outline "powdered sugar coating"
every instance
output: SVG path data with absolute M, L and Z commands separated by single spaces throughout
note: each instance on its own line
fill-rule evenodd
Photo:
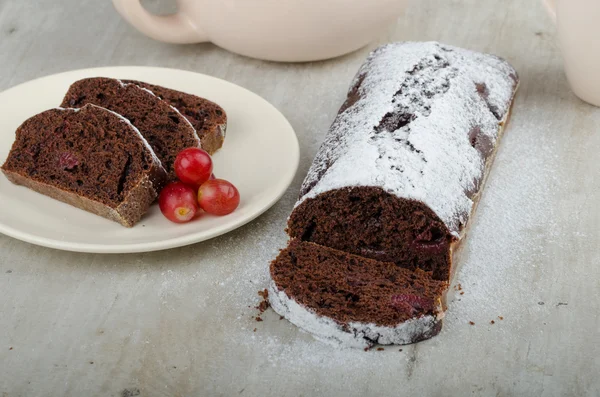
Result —
M 473 204 L 471 192 L 478 190 L 484 175 L 485 155 L 480 148 L 476 148 L 470 135 L 474 128 L 479 128 L 478 135 L 492 148 L 496 146 L 501 123 L 507 115 L 517 84 L 517 73 L 507 62 L 497 57 L 432 42 L 424 43 L 407 42 L 390 44 L 378 48 L 369 57 L 356 76 L 353 85 L 358 96 L 353 104 L 349 97 L 348 107 L 338 115 L 318 152 L 303 184 L 301 196 L 296 206 L 308 199 L 330 190 L 358 186 L 375 186 L 401 198 L 417 200 L 429 206 L 446 225 L 451 233 L 457 237 L 469 218 Z
M 312 334 L 315 338 L 332 345 L 357 348 L 367 348 L 377 344 L 387 345 L 392 344 L 408 344 L 434 336 L 439 330 L 444 313 L 440 306 L 436 310 L 440 313 L 436 316 L 426 315 L 403 322 L 394 327 L 379 326 L 374 324 L 355 322 L 350 322 L 345 331 L 343 326 L 329 318 L 317 314 L 289 297 L 283 290 L 279 290 L 274 281 L 270 279 L 269 288 L 269 302 L 274 311 L 288 319 L 291 323 Z

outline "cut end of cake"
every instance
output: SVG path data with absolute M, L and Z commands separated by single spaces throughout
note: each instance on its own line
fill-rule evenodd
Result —
M 436 280 L 448 280 L 451 269 L 450 246 L 455 239 L 440 219 L 425 204 L 412 200 L 404 199 L 388 193 L 378 187 L 353 187 L 332 190 L 304 201 L 294 209 L 288 221 L 288 234 L 292 237 L 379 261 L 392 262 L 401 267 L 412 270 L 420 269 L 431 273 Z
M 270 301 L 275 311 L 289 319 L 293 323 L 315 334 L 321 338 L 339 342 L 351 340 L 353 344 L 400 344 L 413 343 L 435 335 L 441 328 L 439 321 L 443 315 L 442 294 L 447 287 L 446 282 L 434 280 L 429 272 L 418 270 L 412 271 L 402 268 L 391 262 L 372 260 L 315 244 L 294 239 L 271 264 L 271 283 Z

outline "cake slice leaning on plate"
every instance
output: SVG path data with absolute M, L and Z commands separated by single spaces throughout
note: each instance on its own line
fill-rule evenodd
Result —
M 452 260 L 453 251 L 462 239 L 479 197 L 501 137 L 518 85 L 517 73 L 507 62 L 497 57 L 433 42 L 419 43 L 387 44 L 375 50 L 360 69 L 336 118 L 315 158 L 301 189 L 300 197 L 288 221 L 287 232 L 293 240 L 271 265 L 270 301 L 274 309 L 298 326 L 330 341 L 353 346 L 366 347 L 376 344 L 405 344 L 432 337 L 440 331 L 445 309 L 445 293 L 456 270 Z M 380 271 L 390 264 L 398 268 L 398 274 Z M 334 276 L 322 270 L 332 266 L 338 269 Z M 310 278 L 304 273 L 307 268 L 312 268 Z M 424 287 L 438 282 L 436 288 Z M 403 272 L 413 273 L 407 279 Z
M 16 131 L 16 139 L 2 170 L 10 181 L 74 206 L 130 227 L 140 220 L 157 196 L 166 180 L 166 172 L 146 140 L 128 120 L 115 113 L 93 105 L 87 105 L 79 109 L 56 108 L 38 114 L 25 121 Z
M 151 91 L 158 97 L 177 109 L 182 115 L 188 119 L 195 129 L 202 143 L 202 148 L 211 155 L 221 148 L 225 139 L 227 123 L 227 116 L 223 108 L 215 103 L 203 98 L 190 94 L 160 86 L 133 80 L 121 80 L 127 84 L 134 84 Z

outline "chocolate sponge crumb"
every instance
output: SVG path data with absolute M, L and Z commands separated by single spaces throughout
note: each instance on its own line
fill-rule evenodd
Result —
M 268 299 L 268 291 L 269 290 L 266 289 L 258 291 L 258 295 L 263 299 L 256 308 L 259 310 L 260 314 L 267 310 L 270 305 Z

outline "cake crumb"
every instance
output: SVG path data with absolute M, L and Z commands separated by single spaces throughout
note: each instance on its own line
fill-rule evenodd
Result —
M 505 318 L 502 316 L 498 316 L 499 319 L 502 320 Z
M 254 318 L 256 319 L 255 320 L 258 322 L 262 322 L 264 320 L 260 317 L 258 316 Z
M 267 310 L 268 306 L 269 308 L 269 303 L 266 301 L 261 301 L 259 305 L 256 308 L 262 313 Z
M 383 351 L 386 350 L 382 347 L 379 347 L 378 346 L 377 351 Z
M 475 324 L 473 321 L 469 321 L 470 326 L 471 325 L 475 325 Z
M 403 350 L 404 349 L 399 349 L 399 352 L 402 352 Z
M 268 291 L 269 290 L 266 289 L 258 291 L 258 295 L 262 298 L 262 301 L 255 308 L 259 310 L 259 315 L 266 311 L 269 307 L 270 305 L 268 299 Z M 259 321 L 263 321 L 261 320 L 256 320 Z
M 13 347 L 10 347 L 9 350 L 13 350 Z
M 490 324 L 494 325 L 492 324 L 495 324 L 495 322 L 496 321 L 492 320 L 491 319 Z
M 279 320 L 283 320 L 284 318 L 285 317 L 281 316 L 280 315 Z
M 253 332 L 256 332 L 257 330 L 257 328 L 254 328 Z
M 464 291 L 462 291 L 461 290 L 460 295 L 464 295 Z
M 369 347 L 365 347 L 364 350 L 366 352 L 370 350 L 370 348 Z

